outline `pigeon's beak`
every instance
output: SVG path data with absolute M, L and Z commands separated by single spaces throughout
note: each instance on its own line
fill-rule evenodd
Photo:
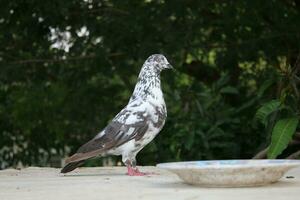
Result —
M 171 64 L 167 64 L 167 68 L 170 69 L 174 69 L 172 65 Z

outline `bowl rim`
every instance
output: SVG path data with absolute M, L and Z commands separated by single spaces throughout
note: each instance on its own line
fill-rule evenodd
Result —
M 253 168 L 263 168 L 284 167 L 295 167 L 300 166 L 300 160 L 280 159 L 232 159 L 227 160 L 202 160 L 190 161 L 172 162 L 160 163 L 156 165 L 156 167 L 166 169 L 182 170 L 187 169 L 220 169 Z M 200 163 L 198 164 L 192 164 L 194 163 Z

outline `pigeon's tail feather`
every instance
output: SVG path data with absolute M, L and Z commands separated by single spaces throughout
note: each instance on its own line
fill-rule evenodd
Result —
M 63 167 L 63 170 L 62 168 L 61 173 L 67 173 L 74 170 L 75 169 L 80 166 L 83 165 L 84 161 L 85 160 L 80 160 L 82 161 L 73 162 L 69 163 Z

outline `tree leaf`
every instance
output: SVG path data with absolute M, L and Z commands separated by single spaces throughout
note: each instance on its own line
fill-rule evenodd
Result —
M 227 87 L 223 87 L 220 91 L 221 93 L 226 94 L 238 94 L 238 90 L 234 87 L 230 86 L 225 86 Z
M 274 80 L 270 79 L 265 81 L 261 84 L 261 85 L 257 92 L 257 96 L 261 97 L 262 96 L 263 96 L 265 92 L 269 87 L 270 89 L 270 87 L 274 82 Z
M 267 124 L 267 119 L 269 115 L 278 110 L 281 109 L 281 103 L 280 101 L 276 99 L 277 100 L 272 100 L 262 105 L 257 111 L 255 117 L 257 119 L 263 124 L 266 126 Z
M 292 137 L 292 136 L 295 132 L 299 121 L 299 119 L 295 117 L 291 118 L 288 118 L 279 120 L 275 125 L 272 132 L 271 143 L 271 144 L 268 150 L 268 158 L 276 158 L 287 146 Z

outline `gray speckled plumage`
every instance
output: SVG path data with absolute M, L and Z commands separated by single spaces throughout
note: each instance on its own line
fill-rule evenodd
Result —
M 84 160 L 97 156 L 112 155 L 122 155 L 122 161 L 126 164 L 124 165 L 135 167 L 136 165 L 136 156 L 139 151 L 152 140 L 160 131 L 164 125 L 167 114 L 166 106 L 161 88 L 160 77 L 161 71 L 172 67 L 164 56 L 160 54 L 154 54 L 145 61 L 139 75 L 138 80 L 133 93 L 128 103 L 114 118 L 106 127 L 91 140 L 79 148 L 77 152 L 66 160 L 66 165 L 60 172 L 65 173 L 71 171 L 83 163 Z

